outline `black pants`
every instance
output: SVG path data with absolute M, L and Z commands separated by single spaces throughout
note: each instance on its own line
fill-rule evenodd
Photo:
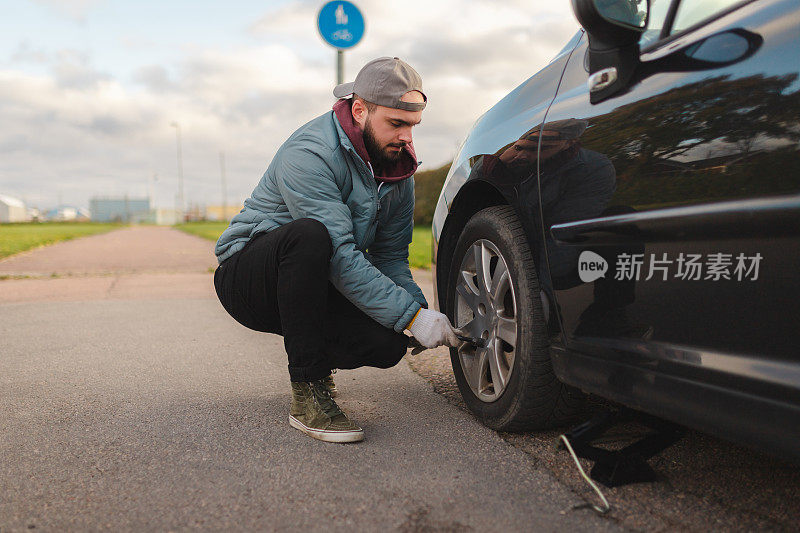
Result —
M 283 335 L 291 381 L 313 381 L 327 376 L 333 368 L 350 369 L 365 366 L 388 368 L 398 363 L 407 350 L 407 337 L 381 325 L 359 310 L 328 282 L 332 246 L 327 229 L 321 222 L 311 219 L 300 219 L 253 238 L 242 250 L 218 266 L 214 279 L 217 295 L 226 311 L 241 324 L 253 330 Z

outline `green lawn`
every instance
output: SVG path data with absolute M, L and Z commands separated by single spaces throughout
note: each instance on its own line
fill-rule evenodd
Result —
M 20 223 L 0 224 L 0 259 L 27 250 L 41 246 L 76 238 L 105 232 L 123 227 L 119 224 L 92 223 L 88 222 L 74 223 L 46 222 L 48 223 Z
M 201 222 L 190 222 L 176 225 L 175 228 L 180 230 L 215 242 L 228 226 L 228 222 L 219 222 L 203 221 Z
M 412 267 L 417 268 L 430 269 L 431 263 L 431 255 L 432 235 L 430 226 L 415 226 L 411 245 L 409 249 L 409 262 Z
M 414 228 L 413 239 L 409 252 L 409 261 L 412 267 L 419 268 L 429 269 L 431 261 L 431 228 L 428 226 L 417 226 Z M 223 222 L 192 222 L 174 226 L 178 229 L 213 241 L 216 241 L 221 234 L 227 227 L 227 223 Z

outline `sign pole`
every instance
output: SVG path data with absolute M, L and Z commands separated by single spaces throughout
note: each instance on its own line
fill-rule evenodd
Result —
M 337 50 L 337 65 L 336 69 L 337 73 L 337 82 L 336 80 L 337 85 L 344 83 L 344 50 Z

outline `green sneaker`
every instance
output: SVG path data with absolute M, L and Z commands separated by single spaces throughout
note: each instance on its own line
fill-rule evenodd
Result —
M 311 382 L 292 382 L 292 397 L 289 420 L 291 426 L 305 433 L 313 438 L 328 442 L 355 442 L 363 440 L 364 436 L 363 430 L 351 421 L 347 417 L 336 404 L 323 380 L 319 380 Z
M 334 382 L 332 375 L 334 373 L 336 373 L 336 370 L 333 370 L 331 375 L 328 376 L 322 379 L 323 383 L 328 389 L 330 393 L 331 398 L 335 398 L 339 395 L 338 390 Z

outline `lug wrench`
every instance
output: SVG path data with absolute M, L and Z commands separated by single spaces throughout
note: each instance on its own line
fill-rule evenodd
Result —
M 457 333 L 456 335 L 458 339 L 466 343 L 468 343 L 480 348 L 485 347 L 486 343 L 485 339 L 479 338 L 471 337 Z
M 477 348 L 481 348 L 486 346 L 486 342 L 484 339 L 471 337 L 456 332 L 456 337 L 460 340 L 465 343 L 471 344 Z M 417 339 L 412 336 L 409 339 L 409 345 L 412 349 L 411 355 L 416 355 L 427 349 L 427 348 L 420 343 Z

